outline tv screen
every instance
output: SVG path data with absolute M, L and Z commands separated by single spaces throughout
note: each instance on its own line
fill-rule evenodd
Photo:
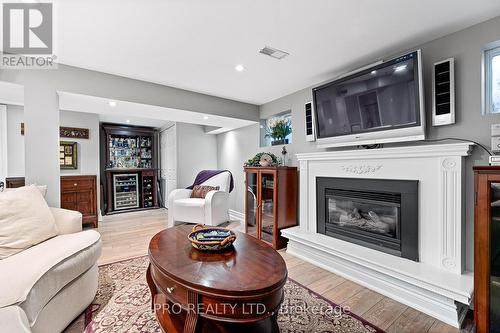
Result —
M 420 116 L 419 93 L 419 64 L 417 51 L 401 57 L 371 67 L 313 89 L 313 95 L 315 108 L 317 136 L 319 139 L 370 132 L 409 127 L 420 126 L 421 121 Z

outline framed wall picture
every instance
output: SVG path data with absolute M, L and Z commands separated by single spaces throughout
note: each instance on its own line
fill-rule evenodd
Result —
M 77 142 L 60 141 L 59 157 L 60 165 L 60 169 L 77 169 Z

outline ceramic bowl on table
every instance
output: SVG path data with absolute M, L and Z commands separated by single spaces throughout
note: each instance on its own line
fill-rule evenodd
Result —
M 226 228 L 205 226 L 201 224 L 198 224 L 193 227 L 192 232 L 188 236 L 188 238 L 195 249 L 203 251 L 220 251 L 226 249 L 232 245 L 236 238 L 236 236 L 233 231 Z

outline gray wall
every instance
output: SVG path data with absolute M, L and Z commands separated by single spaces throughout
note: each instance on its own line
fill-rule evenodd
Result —
M 500 17 L 491 20 L 452 34 L 425 44 L 416 46 L 410 49 L 421 48 L 423 54 L 425 85 L 426 90 L 427 134 L 429 139 L 452 137 L 457 137 L 477 141 L 489 147 L 490 125 L 496 123 L 500 123 L 500 115 L 481 115 L 481 75 L 482 49 L 486 44 L 500 39 Z M 456 63 L 456 124 L 442 127 L 432 127 L 430 114 L 431 110 L 431 79 L 432 63 L 454 56 Z M 257 126 L 253 126 L 228 133 L 218 135 L 219 167 L 229 167 L 238 179 L 238 184 L 243 188 L 242 180 L 241 162 L 257 151 L 269 150 L 279 156 L 282 147 L 258 148 L 258 130 Z M 286 147 L 292 157 L 294 153 L 320 151 L 315 143 L 305 142 L 304 104 L 312 99 L 311 86 L 307 88 L 265 104 L 260 107 L 260 118 L 267 118 L 274 114 L 291 109 L 293 125 L 293 143 Z M 466 207 L 467 269 L 473 269 L 473 180 L 472 165 L 487 163 L 487 154 L 476 147 L 473 155 L 466 160 Z M 244 202 L 244 194 L 243 189 L 234 193 L 231 199 L 231 208 L 243 212 Z M 345 72 L 374 61 L 366 58 L 363 63 L 354 64 L 351 68 L 345 68 Z M 385 58 L 395 54 L 401 53 L 408 50 L 388 50 L 387 54 L 379 56 Z M 296 160 L 293 156 L 289 163 L 297 166 Z M 226 162 L 236 156 L 237 162 Z
M 67 111 L 60 111 L 60 126 L 89 128 L 89 139 L 80 139 L 60 138 L 61 141 L 72 141 L 77 142 L 77 155 L 78 161 L 76 170 L 63 169 L 59 171 L 61 175 L 97 175 L 97 184 L 99 184 L 99 116 L 96 114 Z M 20 129 L 20 125 L 24 120 L 24 108 L 21 106 L 7 105 L 8 134 L 7 141 L 7 147 L 8 177 L 25 176 L 25 151 L 24 136 L 21 135 Z M 100 194 L 98 190 L 97 196 L 98 210 L 100 212 Z
M 232 172 L 234 180 L 234 189 L 230 196 L 230 209 L 243 213 L 244 212 L 245 182 L 243 168 L 243 164 L 252 157 L 259 151 L 268 151 L 271 149 L 265 148 L 259 148 L 259 135 L 260 129 L 258 124 L 242 128 L 237 130 L 231 131 L 217 135 L 218 169 L 226 169 Z
M 67 111 L 60 111 L 60 126 L 88 128 L 90 137 L 89 139 L 79 139 L 61 138 L 60 141 L 70 141 L 77 142 L 78 146 L 78 161 L 76 170 L 70 170 L 66 169 L 60 170 L 61 175 L 99 175 L 99 116 L 96 114 Z M 24 136 L 20 133 L 20 125 L 24 120 L 24 111 L 22 106 L 7 105 L 8 134 L 7 141 L 8 152 L 7 156 L 8 168 L 8 176 L 10 177 L 25 176 Z
M 192 185 L 195 178 L 198 172 L 205 169 L 217 169 L 217 150 L 216 135 L 206 134 L 203 126 L 183 123 L 176 123 L 177 145 L 177 188 L 183 188 Z
M 99 115 L 95 114 L 69 111 L 60 111 L 60 126 L 85 128 L 89 129 L 89 139 L 83 139 L 61 138 L 61 141 L 68 141 L 77 142 L 77 170 L 61 169 L 61 175 L 95 175 L 99 176 Z

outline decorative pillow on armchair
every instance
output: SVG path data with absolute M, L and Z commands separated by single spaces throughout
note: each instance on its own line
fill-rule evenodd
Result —
M 191 195 L 191 198 L 205 198 L 208 192 L 216 190 L 216 191 L 220 189 L 220 187 L 218 186 L 209 186 L 195 185 L 193 188 Z
M 23 187 L 13 190 L 0 193 L 0 259 L 4 259 L 26 249 L 58 234 L 57 227 L 53 216 L 47 204 L 40 191 L 37 187 L 32 185 Z

